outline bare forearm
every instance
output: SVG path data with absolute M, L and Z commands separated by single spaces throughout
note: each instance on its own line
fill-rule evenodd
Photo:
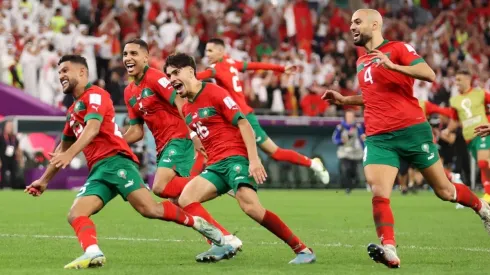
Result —
M 407 66 L 397 65 L 395 66 L 394 71 L 396 71 L 411 77 L 421 80 L 431 82 L 435 81 L 436 76 L 434 71 L 425 63 L 421 63 L 411 66 Z
M 138 125 L 131 125 L 124 135 L 123 136 L 124 140 L 129 144 L 131 144 L 137 142 L 143 138 L 144 137 L 144 133 L 142 129 L 144 127 L 140 124 L 136 124 Z
M 247 149 L 248 156 L 249 160 L 251 159 L 258 158 L 258 154 L 256 145 L 256 141 L 254 135 L 253 130 L 249 123 L 246 119 L 242 119 L 238 121 L 238 126 L 246 147 Z
M 344 98 L 343 106 L 344 105 L 351 105 L 364 106 L 363 98 L 362 95 L 356 95 L 354 96 L 348 96 Z
M 45 182 L 49 182 L 57 173 L 60 169 L 61 168 L 57 168 L 55 165 L 49 164 L 46 170 L 43 174 L 40 179 L 41 180 Z M 56 147 L 54 153 L 60 153 L 65 151 L 69 148 L 69 144 L 63 141 Z
M 72 156 L 73 157 L 74 157 L 80 153 L 88 144 L 90 144 L 95 137 L 99 132 L 100 127 L 94 128 L 96 127 L 86 127 L 83 131 L 79 138 L 77 140 L 66 152 Z

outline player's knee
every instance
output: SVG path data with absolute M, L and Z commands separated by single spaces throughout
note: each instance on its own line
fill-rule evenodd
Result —
M 481 169 L 488 169 L 489 167 L 489 162 L 486 160 L 478 160 L 478 167 Z
M 67 220 L 69 224 L 72 224 L 75 219 L 83 215 L 80 215 L 82 214 L 75 212 L 77 211 L 70 210 L 67 216 Z

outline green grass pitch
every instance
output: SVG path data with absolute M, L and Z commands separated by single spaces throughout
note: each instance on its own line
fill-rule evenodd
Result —
M 74 192 L 48 190 L 42 197 L 34 198 L 18 191 L 0 191 L 1 210 L 0 227 L 0 274 L 66 274 L 77 272 L 85 274 L 247 274 L 386 274 L 474 274 L 484 272 L 489 263 L 490 239 L 478 217 L 469 209 L 456 210 L 453 204 L 439 201 L 432 193 L 428 192 L 402 197 L 396 192 L 392 199 L 401 269 L 392 271 L 382 265 L 374 263 L 367 255 L 366 246 L 369 242 L 377 242 L 371 214 L 371 195 L 360 189 L 348 197 L 341 191 L 261 191 L 260 195 L 264 206 L 278 214 L 317 254 L 317 263 L 311 265 L 293 266 L 287 264 L 294 256 L 288 247 L 270 233 L 243 214 L 234 200 L 226 195 L 205 205 L 216 218 L 231 231 L 237 231 L 244 244 L 243 251 L 233 259 L 213 264 L 197 264 L 193 257 L 209 247 L 194 230 L 161 221 L 144 219 L 118 197 L 93 218 L 97 226 L 99 243 L 107 258 L 107 265 L 100 269 L 76 271 L 64 270 L 63 266 L 83 253 L 70 226 L 66 223 L 66 215 L 74 197 Z

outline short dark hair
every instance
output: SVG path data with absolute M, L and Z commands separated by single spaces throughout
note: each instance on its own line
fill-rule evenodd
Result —
M 471 76 L 471 73 L 469 69 L 465 68 L 461 68 L 455 73 L 457 74 L 469 76 Z
M 223 40 L 219 38 L 213 38 L 207 41 L 209 42 L 206 43 L 211 43 L 225 47 L 225 44 L 224 40 Z
M 124 45 L 131 44 L 136 44 L 140 46 L 140 48 L 144 49 L 145 51 L 149 52 L 149 47 L 147 43 L 143 40 L 139 38 L 135 38 L 130 40 Z
M 86 60 L 85 57 L 84 57 L 80 55 L 65 55 L 63 56 L 62 56 L 58 63 L 58 65 L 59 65 L 64 62 L 69 62 L 78 64 L 83 65 L 88 71 L 88 65 Z
M 183 53 L 173 53 L 167 57 L 164 68 L 164 73 L 167 74 L 167 68 L 170 66 L 180 69 L 189 66 L 193 68 L 194 72 L 195 75 L 196 73 L 196 65 L 195 61 L 193 57 L 187 54 Z

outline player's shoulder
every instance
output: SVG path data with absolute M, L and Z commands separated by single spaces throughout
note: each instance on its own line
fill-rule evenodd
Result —
M 157 83 L 161 85 L 162 87 L 167 88 L 171 88 L 170 85 L 171 83 L 167 75 L 163 72 L 157 69 L 153 68 L 150 67 L 147 72 L 147 84 L 151 85 L 155 85 Z
M 204 89 L 203 87 L 203 91 L 205 90 L 208 95 L 209 96 L 218 95 L 227 95 L 228 93 L 225 89 L 213 83 L 207 82 L 203 82 L 203 85 L 205 85 Z
M 84 94 L 83 98 L 87 100 L 91 98 L 97 97 L 100 98 L 109 97 L 110 99 L 110 95 L 109 92 L 100 87 L 95 85 L 89 84 L 87 88 L 86 87 L 86 91 Z M 93 96 L 96 95 L 98 96 Z

